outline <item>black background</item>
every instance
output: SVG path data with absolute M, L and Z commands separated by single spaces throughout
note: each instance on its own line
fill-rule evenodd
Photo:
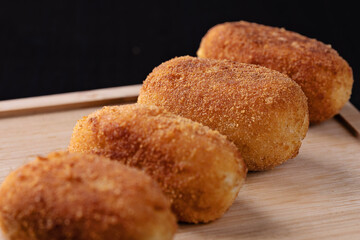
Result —
M 1 34 L 0 39 L 0 100 L 109 87 L 141 83 L 154 67 L 167 60 L 176 56 L 188 55 L 195 56 L 202 37 L 210 27 L 222 22 L 244 20 L 285 28 L 332 45 L 352 67 L 355 81 L 351 101 L 360 109 L 359 63 L 360 59 L 359 14 L 355 1 L 348 3 L 344 1 L 246 1 L 134 1 L 125 3 L 121 1 L 31 1 L 24 2 L 16 1 L 1 2 L 0 13 Z

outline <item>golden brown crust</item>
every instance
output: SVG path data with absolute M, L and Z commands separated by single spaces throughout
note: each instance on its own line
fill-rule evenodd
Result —
M 310 119 L 312 123 L 320 122 L 330 118 L 335 115 L 350 98 L 353 81 L 352 70 L 345 60 L 339 56 L 337 52 L 328 45 L 314 39 L 311 39 L 294 32 L 288 31 L 282 28 L 277 28 L 242 21 L 238 22 L 230 22 L 217 25 L 210 29 L 201 41 L 200 47 L 197 53 L 200 58 L 228 59 L 241 62 L 261 65 L 281 72 L 286 74 L 298 83 L 301 87 L 308 99 Z
M 308 114 L 306 98 L 300 87 L 284 74 L 259 66 L 224 60 L 203 59 L 186 56 L 172 59 L 155 68 L 144 82 L 138 99 L 138 103 L 161 106 L 172 112 L 201 123 L 227 136 L 239 149 L 246 163 L 249 170 L 263 170 L 270 169 L 297 155 L 302 140 L 305 136 L 308 128 Z
M 236 198 L 238 192 L 244 181 L 246 174 L 246 167 L 236 147 L 220 134 L 198 123 L 175 115 L 155 106 L 148 106 L 136 104 L 117 106 L 105 107 L 78 121 L 74 129 L 69 148 L 70 152 L 90 152 L 103 155 L 141 169 L 152 176 L 161 186 L 164 192 L 172 200 L 172 208 L 180 221 L 193 223 L 210 221 L 220 217 L 230 206 Z
M 46 157 L 39 157 L 34 161 L 27 164 L 13 172 L 5 179 L 0 189 L 0 223 L 2 228 L 11 240 L 70 239 L 98 239 L 172 239 L 176 229 L 176 220 L 170 209 L 170 204 L 155 181 L 140 171 L 125 166 L 121 164 L 96 155 L 74 153 L 59 152 L 50 154 Z

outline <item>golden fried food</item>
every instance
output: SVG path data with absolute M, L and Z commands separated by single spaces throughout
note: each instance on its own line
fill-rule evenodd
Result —
M 352 70 L 348 64 L 332 47 L 314 39 L 311 39 L 297 33 L 280 28 L 271 27 L 249 22 L 241 21 L 239 22 L 230 22 L 217 25 L 209 30 L 202 40 L 197 55 L 202 58 L 225 59 L 248 63 L 261 65 L 281 72 L 286 74 L 300 85 L 308 99 L 310 122 L 314 123 L 318 123 L 328 119 L 337 114 L 350 97 L 353 83 L 353 79 Z
M 72 239 L 76 240 L 141 239 L 172 239 L 177 227 L 175 217 L 171 211 L 169 200 L 165 197 L 157 183 L 148 176 L 139 170 L 130 168 L 122 164 L 96 155 L 75 153 L 57 152 L 44 157 L 40 157 L 12 172 L 5 180 L 0 188 L 0 225 L 9 240 L 55 240 Z
M 128 165 L 141 169 L 153 177 L 161 186 L 164 192 L 172 202 L 172 208 L 179 221 L 192 223 L 207 222 L 218 218 L 228 209 L 235 199 L 241 186 L 243 185 L 246 174 L 246 167 L 235 145 L 228 141 L 223 135 L 200 124 L 173 114 L 155 106 L 147 106 L 139 104 L 105 107 L 78 121 L 73 132 L 68 151 L 75 152 L 89 152 L 99 154 L 123 162 Z
M 255 171 L 270 169 L 296 156 L 308 129 L 308 112 L 306 98 L 299 85 L 282 73 L 259 66 L 224 60 L 203 59 L 186 56 L 170 60 L 155 68 L 144 82 L 138 99 L 138 103 L 161 106 L 174 113 L 201 123 L 227 136 L 239 149 L 249 170 Z

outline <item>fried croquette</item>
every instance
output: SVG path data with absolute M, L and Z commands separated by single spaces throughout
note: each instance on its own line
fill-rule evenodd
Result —
M 227 136 L 229 140 L 233 141 L 238 148 L 249 170 L 257 171 L 270 169 L 296 156 L 308 129 L 308 111 L 306 98 L 299 85 L 282 73 L 259 66 L 224 60 L 203 59 L 186 56 L 172 59 L 155 68 L 148 76 L 144 82 L 138 98 L 138 103 L 160 106 L 171 112 L 201 123 Z
M 120 161 L 130 166 L 141 169 L 154 178 L 161 186 L 165 194 L 171 199 L 173 212 L 177 215 L 178 221 L 192 223 L 207 222 L 219 218 L 232 204 L 236 197 L 240 188 L 243 184 L 246 174 L 246 167 L 235 145 L 227 140 L 225 136 L 200 124 L 173 114 L 155 106 L 149 106 L 137 104 L 105 107 L 79 120 L 74 128 L 68 150 L 72 152 L 88 152 L 106 156 L 112 159 Z
M 46 157 L 40 157 L 9 174 L 0 188 L 0 225 L 9 240 L 61 240 L 66 239 L 87 240 L 92 239 L 96 240 L 121 239 L 172 239 L 177 227 L 176 219 L 170 208 L 170 203 L 156 182 L 144 173 L 138 170 L 96 155 L 75 153 L 57 152 L 50 154 Z
M 225 59 L 248 63 L 261 65 L 281 72 L 286 74 L 300 85 L 308 99 L 309 114 L 311 123 L 318 123 L 326 120 L 336 115 L 349 99 L 352 91 L 353 79 L 352 69 L 348 64 L 332 47 L 314 39 L 309 38 L 294 32 L 288 31 L 283 28 L 279 28 L 241 21 L 239 22 L 229 22 L 217 25 L 210 29 L 202 39 L 197 55 L 202 58 Z

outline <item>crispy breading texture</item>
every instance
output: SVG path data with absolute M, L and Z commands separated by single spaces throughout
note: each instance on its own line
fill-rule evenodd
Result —
M 169 200 L 165 197 L 157 183 L 148 176 L 139 170 L 130 168 L 120 163 L 95 155 L 75 153 L 56 152 L 50 154 L 46 157 L 40 157 L 9 174 L 0 188 L 0 223 L 1 227 L 10 240 L 47 240 L 66 239 L 87 240 L 92 239 L 96 240 L 109 239 L 172 239 L 177 227 L 176 219 L 171 210 Z
M 155 68 L 148 76 L 144 82 L 139 95 L 138 103 L 161 106 L 174 113 L 201 123 L 227 136 L 239 149 L 249 170 L 256 171 L 270 169 L 296 156 L 308 129 L 308 111 L 306 98 L 299 85 L 282 73 L 259 66 L 224 60 L 203 59 L 186 56 L 172 59 Z
M 247 169 L 235 145 L 227 140 L 225 136 L 200 124 L 173 114 L 155 106 L 149 106 L 137 104 L 105 107 L 78 121 L 74 128 L 68 151 L 75 152 L 89 152 L 99 154 L 143 170 L 155 179 L 172 202 L 172 208 L 179 221 L 192 223 L 207 222 L 218 218 L 231 206 L 244 182 Z
M 314 39 L 311 39 L 297 33 L 285 30 L 284 28 L 278 28 L 242 21 L 237 22 L 229 22 L 217 25 L 210 29 L 202 39 L 197 55 L 202 58 L 225 59 L 248 63 L 261 65 L 281 72 L 286 74 L 300 85 L 308 99 L 310 122 L 314 123 L 318 123 L 328 119 L 337 114 L 350 97 L 352 89 L 353 81 L 352 69 L 348 64 L 332 47 Z

